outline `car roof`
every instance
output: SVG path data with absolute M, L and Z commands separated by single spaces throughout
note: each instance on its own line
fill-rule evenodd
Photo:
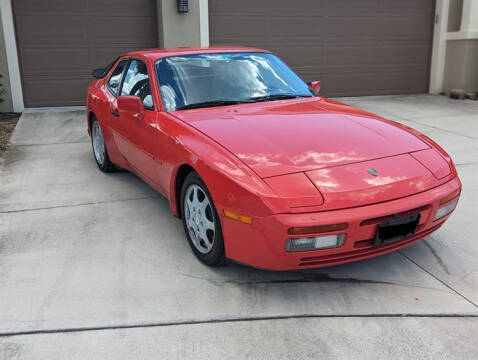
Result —
M 139 56 L 148 58 L 154 61 L 163 57 L 176 56 L 198 54 L 212 53 L 231 52 L 263 52 L 268 53 L 269 51 L 263 49 L 251 47 L 225 46 L 215 46 L 213 47 L 187 47 L 165 48 L 156 48 L 140 50 L 129 52 L 121 55 L 122 57 L 129 56 L 133 57 L 135 56 Z

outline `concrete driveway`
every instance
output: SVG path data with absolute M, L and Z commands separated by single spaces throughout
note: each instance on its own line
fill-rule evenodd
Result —
M 236 265 L 209 269 L 195 259 L 184 237 L 180 220 L 171 216 L 167 201 L 130 173 L 103 174 L 97 169 L 86 132 L 83 111 L 27 111 L 23 115 L 12 139 L 13 146 L 0 167 L 0 359 L 123 359 L 168 358 L 177 359 L 268 358 L 272 359 L 331 358 L 380 359 L 389 358 L 478 359 L 478 235 L 475 227 L 478 221 L 478 102 L 450 100 L 441 96 L 420 95 L 349 98 L 341 100 L 420 130 L 441 144 L 453 157 L 464 185 L 463 194 L 456 212 L 444 227 L 421 243 L 382 257 L 346 265 L 312 271 L 278 273 L 261 271 Z

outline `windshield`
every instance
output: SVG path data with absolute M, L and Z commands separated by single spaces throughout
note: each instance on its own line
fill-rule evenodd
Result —
M 313 96 L 307 85 L 289 68 L 278 58 L 269 53 L 238 52 L 230 53 L 197 54 L 163 58 L 156 62 L 156 68 L 160 86 L 160 90 L 165 110 L 170 111 L 191 108 L 226 105 L 249 102 L 278 100 L 299 97 L 308 97 Z

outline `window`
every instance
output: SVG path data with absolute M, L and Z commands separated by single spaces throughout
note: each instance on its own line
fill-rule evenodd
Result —
M 118 93 L 123 73 L 128 61 L 127 59 L 120 61 L 116 68 L 114 70 L 108 82 L 108 87 L 114 95 L 118 96 Z
M 151 92 L 146 65 L 141 61 L 135 59 L 131 60 L 131 61 L 125 76 L 121 92 L 121 95 L 126 95 L 135 96 L 139 97 L 142 101 L 145 109 L 154 109 Z

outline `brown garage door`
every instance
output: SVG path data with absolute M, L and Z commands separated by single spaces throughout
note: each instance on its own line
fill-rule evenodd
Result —
M 329 95 L 354 95 L 416 93 L 427 92 L 428 88 L 434 11 L 434 0 L 263 0 L 209 0 L 210 28 L 210 42 L 214 45 L 244 45 L 261 47 L 275 52 L 305 80 L 319 79 L 323 81 L 322 93 Z
M 84 105 L 86 89 L 91 79 L 91 72 L 93 68 L 105 66 L 123 52 L 130 50 L 157 46 L 156 7 L 156 0 L 13 0 L 13 5 L 23 85 L 24 101 L 27 107 L 38 106 Z

